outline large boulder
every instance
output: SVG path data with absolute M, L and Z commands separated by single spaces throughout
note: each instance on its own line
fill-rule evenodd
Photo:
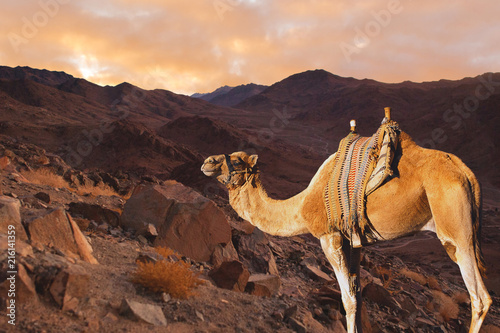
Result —
M 281 285 L 281 281 L 279 277 L 274 275 L 264 274 L 254 274 L 249 277 L 248 282 L 246 286 L 246 291 L 253 295 L 270 297 L 271 296 L 278 293 Z
M 136 188 L 130 199 L 126 202 L 120 221 L 123 228 L 138 231 L 145 230 L 145 226 L 151 224 L 156 227 L 158 234 L 154 242 L 154 246 L 162 246 L 170 248 L 196 261 L 209 261 L 214 251 L 220 243 L 224 246 L 231 242 L 231 229 L 224 213 L 211 201 L 192 189 L 174 181 L 168 181 L 161 185 L 141 185 Z
M 62 310 L 75 310 L 83 297 L 87 294 L 88 286 L 90 279 L 90 274 L 86 272 L 83 267 L 76 265 L 72 265 L 60 271 L 52 282 L 49 290 L 51 295 Z
M 72 219 L 70 215 L 65 212 L 61 207 L 48 212 L 41 216 L 33 220 L 28 224 L 28 228 L 32 244 L 43 246 L 53 247 L 70 257 L 80 259 L 90 263 L 97 264 L 97 261 L 92 254 L 92 249 L 85 237 L 81 232 L 77 225 Z
M 5 196 L 0 196 L 0 234 L 10 235 L 14 235 L 13 232 L 15 232 L 15 239 L 18 240 L 23 240 L 23 241 L 28 239 L 25 229 L 21 223 L 20 208 L 21 205 L 19 200 L 11 197 Z

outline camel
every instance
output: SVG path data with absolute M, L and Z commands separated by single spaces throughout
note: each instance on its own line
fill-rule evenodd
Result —
M 407 133 L 401 131 L 398 147 L 392 165 L 394 175 L 366 198 L 366 214 L 377 235 L 377 240 L 391 240 L 425 230 L 434 231 L 451 259 L 458 264 L 471 299 L 472 317 L 469 332 L 475 333 L 479 331 L 492 301 L 482 279 L 485 268 L 479 242 L 479 234 L 481 210 L 481 191 L 478 181 L 472 172 L 458 157 L 441 151 L 422 148 L 415 143 Z M 326 211 L 323 196 L 335 158 L 335 153 L 325 161 L 316 173 L 305 190 L 286 200 L 276 200 L 269 197 L 262 185 L 257 165 L 258 156 L 239 152 L 229 154 L 215 155 L 207 158 L 200 169 L 205 175 L 214 177 L 228 188 L 229 202 L 238 215 L 263 231 L 271 235 L 288 236 L 310 233 L 319 239 L 324 253 L 332 266 L 341 290 L 342 300 L 346 312 L 347 332 L 352 333 L 361 332 L 361 297 L 358 277 L 357 288 L 350 288 L 349 263 L 359 272 L 360 248 L 351 248 L 348 240 L 338 231 L 328 232 Z

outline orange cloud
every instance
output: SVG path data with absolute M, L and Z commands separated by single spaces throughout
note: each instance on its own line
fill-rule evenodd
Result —
M 0 63 L 10 66 L 22 65 L 64 71 L 100 84 L 116 84 L 126 81 L 148 89 L 161 88 L 183 93 L 206 92 L 225 84 L 234 85 L 252 82 L 264 84 L 271 84 L 299 71 L 321 68 L 342 76 L 365 77 L 387 82 L 437 80 L 441 78 L 456 79 L 489 71 L 499 71 L 500 53 L 496 34 L 500 24 L 496 16 L 500 9 L 500 2 L 491 1 L 481 6 L 471 2 L 455 2 L 452 7 L 447 2 L 398 0 L 378 1 L 274 0 L 198 0 L 188 2 L 155 0 L 146 1 L 124 0 L 74 2 L 66 0 L 40 0 L 29 2 L 11 1 L 3 5 L 4 17 L 0 26 Z

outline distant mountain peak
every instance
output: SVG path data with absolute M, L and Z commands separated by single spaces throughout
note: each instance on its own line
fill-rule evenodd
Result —
M 226 106 L 231 107 L 236 105 L 248 98 L 258 94 L 265 90 L 267 86 L 255 84 L 256 83 L 248 83 L 250 84 L 245 84 L 234 87 L 231 87 L 226 85 L 221 87 L 217 89 L 211 93 L 205 94 L 197 94 L 190 96 L 192 97 L 199 98 L 209 102 L 216 105 L 222 106 Z
M 203 99 L 204 100 L 209 101 L 219 95 L 224 94 L 228 92 L 234 88 L 227 85 L 225 85 L 218 88 L 212 92 L 206 93 L 195 93 L 190 96 L 190 97 Z

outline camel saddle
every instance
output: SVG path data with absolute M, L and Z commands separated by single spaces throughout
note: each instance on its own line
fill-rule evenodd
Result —
M 353 247 L 360 247 L 375 240 L 376 231 L 372 228 L 365 211 L 366 205 L 366 197 L 385 182 L 392 174 L 391 165 L 398 144 L 399 126 L 395 121 L 384 118 L 382 124 L 374 135 L 370 137 L 362 137 L 353 131 L 339 143 L 339 147 L 336 153 L 334 166 L 330 173 L 330 177 L 325 189 L 324 200 L 328 217 L 328 232 L 339 231 L 350 241 Z

